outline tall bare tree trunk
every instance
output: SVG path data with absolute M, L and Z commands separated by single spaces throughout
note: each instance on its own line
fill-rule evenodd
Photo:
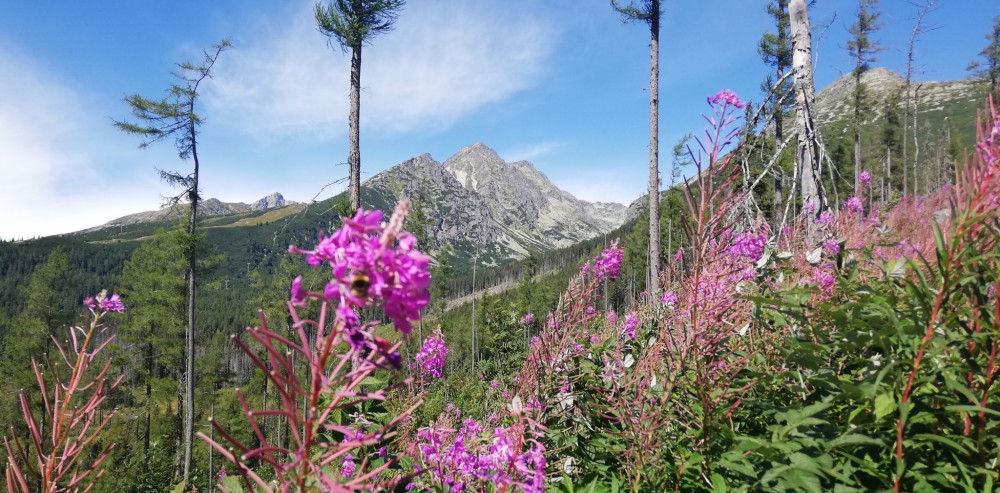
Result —
M 143 463 L 143 467 L 148 469 L 150 456 L 150 445 L 151 413 L 152 408 L 151 397 L 151 381 L 153 377 L 154 366 L 153 347 L 152 343 L 146 343 L 147 372 L 145 389 L 146 405 L 146 412 L 143 436 L 143 450 L 144 454 Z
M 803 206 L 811 206 L 817 214 L 825 205 L 825 200 L 821 195 L 821 169 L 812 111 L 815 101 L 815 90 L 813 73 L 810 30 L 805 0 L 792 0 L 789 4 L 790 26 L 792 49 L 792 65 L 796 103 L 795 131 L 798 139 L 796 155 L 796 165 L 800 171 L 800 192 Z
M 649 241 L 650 281 L 649 288 L 651 301 L 659 299 L 660 245 L 659 211 L 658 134 L 658 109 L 659 51 L 658 42 L 659 34 L 660 0 L 652 0 L 651 17 L 649 22 L 651 34 L 650 115 L 649 177 Z
M 781 209 L 783 202 L 783 171 L 781 167 L 781 160 L 779 158 L 773 172 L 774 176 L 773 211 L 773 216 L 772 221 L 776 226 L 780 222 L 782 214 Z M 775 116 L 774 120 L 775 128 L 775 142 L 776 150 L 784 142 L 783 117 L 781 105 L 777 104 L 775 110 Z M 777 70 L 777 80 L 781 81 L 784 75 L 781 65 Z M 784 38 L 784 31 L 779 28 L 779 39 Z M 780 101 L 783 97 L 779 95 L 776 100 Z
M 352 47 L 350 101 L 349 126 L 349 143 L 350 147 L 348 160 L 349 170 L 349 196 L 351 211 L 355 211 L 360 208 L 360 141 L 359 136 L 361 65 L 362 48 L 360 44 Z
M 190 480 L 194 419 L 194 364 L 195 312 L 196 264 L 197 252 L 195 246 L 195 240 L 197 213 L 199 198 L 198 192 L 199 180 L 199 162 L 196 144 L 196 132 L 193 122 L 190 128 L 190 137 L 192 142 L 191 153 L 194 163 L 194 168 L 189 196 L 191 205 L 188 226 L 189 237 L 187 248 L 188 261 L 187 284 L 187 324 L 185 334 L 185 381 L 183 419 L 183 482 L 190 487 Z M 194 101 L 192 98 L 190 109 L 192 115 L 194 112 Z
M 903 194 L 906 195 L 909 187 L 907 177 L 908 147 L 907 134 L 909 119 L 910 118 L 912 77 L 914 69 L 913 65 L 915 58 L 915 44 L 918 36 L 936 28 L 923 26 L 924 17 L 935 8 L 936 0 L 926 0 L 918 9 L 914 27 L 911 33 L 908 46 L 905 88 L 906 94 L 904 108 L 903 133 L 902 163 L 903 173 Z M 916 126 L 914 125 L 913 130 L 915 139 Z
M 856 69 L 855 74 L 854 107 L 854 123 L 853 127 L 854 159 L 854 195 L 856 196 L 860 188 L 860 175 L 862 168 L 860 127 L 861 125 L 861 100 L 862 94 L 861 77 L 862 73 Z

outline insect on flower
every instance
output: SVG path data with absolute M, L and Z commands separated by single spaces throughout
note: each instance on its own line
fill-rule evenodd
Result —
M 368 297 L 371 282 L 368 276 L 364 274 L 358 273 L 353 276 L 350 286 L 351 294 L 356 297 L 362 299 Z

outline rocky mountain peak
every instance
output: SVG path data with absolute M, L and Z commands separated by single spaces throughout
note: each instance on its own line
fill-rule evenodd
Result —
M 481 142 L 477 142 L 460 150 L 444 162 L 444 168 L 453 175 L 467 189 L 478 192 L 482 187 L 491 182 L 503 173 L 506 164 L 496 151 L 488 147 Z
M 275 192 L 254 202 L 254 203 L 250 205 L 250 211 L 259 211 L 278 207 L 282 207 L 286 205 L 286 202 L 282 194 Z
M 412 158 L 373 177 L 361 189 L 367 190 L 373 205 L 388 207 L 402 196 L 415 197 L 421 194 L 429 199 L 431 210 L 424 209 L 432 225 L 425 236 L 440 244 L 470 242 L 466 247 L 474 251 L 481 246 L 492 251 L 495 258 L 523 257 L 532 249 L 547 249 L 567 246 L 587 238 L 609 232 L 624 222 L 625 207 L 620 204 L 593 204 L 578 199 L 555 185 L 528 161 L 506 163 L 495 150 L 479 142 L 460 150 L 440 165 L 427 154 Z

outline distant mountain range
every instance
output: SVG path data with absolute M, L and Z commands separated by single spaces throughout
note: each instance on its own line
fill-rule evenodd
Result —
M 586 239 L 612 231 L 624 223 L 626 206 L 614 203 L 593 203 L 578 199 L 554 184 L 528 161 L 506 162 L 492 149 L 479 142 L 460 150 L 441 164 L 425 153 L 383 171 L 362 184 L 362 207 L 391 212 L 396 202 L 405 197 L 415 203 L 425 217 L 423 236 L 429 244 L 424 246 L 432 251 L 449 244 L 457 256 L 466 261 L 478 255 L 481 265 L 493 265 L 525 256 L 532 250 L 544 251 L 569 246 Z M 253 203 L 225 203 L 213 198 L 202 201 L 198 208 L 206 227 L 252 227 L 302 212 L 306 205 L 285 200 L 281 193 L 274 193 Z M 92 242 L 101 231 L 116 232 L 130 226 L 175 221 L 187 214 L 187 204 L 124 216 L 99 226 L 74 233 L 87 236 Z M 316 224 L 316 228 L 330 225 L 327 220 Z M 268 216 L 261 216 L 259 212 L 273 210 Z M 337 201 L 330 198 L 327 210 Z
M 251 204 L 241 203 L 225 203 L 213 198 L 205 199 L 199 203 L 199 214 L 203 217 L 214 217 L 262 211 L 297 204 L 297 202 L 286 201 L 281 193 L 275 192 L 256 201 Z M 155 211 L 149 211 L 131 214 L 115 219 L 99 226 L 80 231 L 76 233 L 90 233 L 105 229 L 118 228 L 143 223 L 151 223 L 176 220 L 188 216 L 188 204 L 178 204 L 173 206 L 167 206 Z

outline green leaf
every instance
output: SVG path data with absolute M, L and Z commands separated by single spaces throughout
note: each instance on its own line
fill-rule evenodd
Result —
M 965 447 L 953 440 L 944 436 L 933 434 L 924 433 L 922 434 L 917 434 L 912 437 L 912 441 L 917 441 L 924 440 L 936 442 L 947 446 L 958 452 L 966 452 Z
M 713 487 L 712 491 L 715 493 L 724 493 L 729 490 L 725 480 L 721 475 L 717 473 L 713 473 L 711 476 L 711 482 Z
M 859 434 L 849 434 L 847 435 L 843 435 L 827 442 L 826 446 L 828 449 L 832 449 L 850 445 L 882 445 L 882 441 L 874 438 Z
M 895 412 L 896 408 L 896 403 L 894 397 L 890 394 L 879 394 L 875 397 L 874 404 L 874 408 L 876 419 L 880 420 L 885 417 Z

